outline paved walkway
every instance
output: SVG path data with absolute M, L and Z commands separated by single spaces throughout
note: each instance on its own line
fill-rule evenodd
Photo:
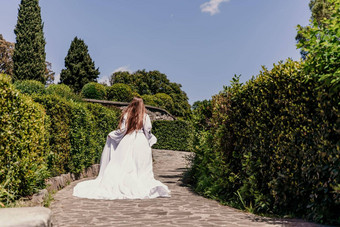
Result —
M 154 150 L 153 153 L 155 162 L 154 167 L 155 178 L 166 184 L 171 191 L 172 198 L 162 198 L 139 200 L 115 200 L 111 201 L 82 199 L 71 196 L 73 188 L 79 181 L 74 182 L 62 190 L 57 192 L 51 205 L 53 226 L 70 226 L 74 227 L 79 226 L 151 226 L 259 226 L 319 226 L 312 223 L 305 222 L 298 220 L 279 220 L 261 217 L 250 214 L 225 206 L 221 205 L 215 201 L 204 198 L 194 193 L 187 187 L 182 184 L 181 177 L 187 166 L 186 157 L 191 153 L 159 150 Z

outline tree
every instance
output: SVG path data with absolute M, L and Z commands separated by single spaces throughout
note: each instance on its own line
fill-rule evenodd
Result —
M 65 65 L 66 69 L 61 70 L 60 80 L 60 84 L 61 83 L 68 85 L 73 88 L 75 92 L 80 92 L 84 85 L 90 82 L 96 82 L 99 74 L 99 68 L 95 69 L 95 64 L 92 60 L 88 52 L 88 47 L 82 39 L 75 37 L 71 44 L 66 57 L 65 58 Z
M 1 33 L 0 35 L 0 73 L 11 75 L 13 75 L 13 60 L 12 60 L 14 48 L 14 43 L 9 42 L 4 39 Z
M 331 16 L 331 12 L 330 7 L 331 9 L 331 3 L 327 0 L 311 0 L 311 1 L 309 4 L 310 9 L 312 13 L 312 19 L 314 19 L 319 23 L 317 24 L 321 24 L 323 19 L 329 19 Z
M 329 86 L 330 90 L 330 94 L 338 95 L 340 88 L 340 38 L 339 40 L 340 32 L 340 2 L 337 0 L 325 0 L 327 7 L 327 17 L 321 18 L 312 16 L 311 25 L 304 27 L 298 25 L 298 36 L 301 37 L 297 45 L 304 54 L 303 68 L 308 78 L 315 78 L 321 82 L 323 86 Z M 314 5 L 313 9 L 317 3 L 313 3 Z
M 54 80 L 55 72 L 52 71 L 52 64 L 50 62 L 46 61 L 45 63 L 46 63 L 45 73 L 44 77 L 45 75 L 45 80 L 47 85 L 53 84 Z
M 169 95 L 173 101 L 173 106 L 170 102 L 168 107 L 170 112 L 176 116 L 183 117 L 189 117 L 191 113 L 190 106 L 188 102 L 188 98 L 185 92 L 181 88 L 181 84 L 170 82 L 166 75 L 156 70 L 147 72 L 144 70 L 139 70 L 131 74 L 128 72 L 116 72 L 111 75 L 110 81 L 111 85 L 118 83 L 122 83 L 127 84 L 136 92 L 144 97 L 150 105 L 154 102 L 158 97 L 154 98 L 150 95 L 155 95 L 159 93 L 163 93 Z M 162 102 L 160 98 L 158 102 Z M 164 108 L 168 108 L 165 105 Z
M 46 56 L 45 49 L 45 42 L 43 30 L 43 23 L 41 17 L 41 10 L 39 4 L 39 0 L 21 0 L 19 7 L 17 23 L 14 32 L 16 36 L 16 40 L 14 52 L 13 57 L 14 66 L 13 75 L 14 80 L 23 80 L 27 79 L 40 81 L 45 83 L 45 72 L 46 68 L 45 61 Z

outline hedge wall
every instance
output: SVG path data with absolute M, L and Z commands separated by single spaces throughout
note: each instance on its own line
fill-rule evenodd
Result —
M 152 148 L 159 149 L 175 150 L 182 151 L 192 151 L 193 143 L 193 129 L 192 125 L 188 122 L 184 121 L 172 121 L 158 120 L 160 121 L 155 121 L 151 124 L 153 125 L 152 132 L 157 138 L 157 143 Z
M 340 192 L 339 188 L 340 180 L 340 126 L 339 96 L 329 96 L 326 88 L 317 90 L 318 82 L 312 80 L 306 81 L 298 63 L 289 60 L 285 63 L 279 63 L 270 71 L 264 69 L 259 76 L 242 85 L 235 79 L 231 87 L 227 87 L 224 92 L 213 97 L 212 103 L 213 109 L 210 130 L 202 133 L 190 174 L 193 186 L 196 191 L 206 196 L 217 199 L 227 204 L 259 213 L 269 213 L 302 217 L 319 222 L 340 223 Z
M 52 152 L 49 157 L 49 168 L 53 176 L 68 172 L 79 173 L 85 168 L 95 163 L 100 155 L 105 143 L 106 135 L 104 133 L 114 130 L 119 120 L 118 118 L 119 110 L 116 111 L 108 109 L 98 104 L 91 104 L 69 101 L 61 97 L 53 95 L 47 95 L 43 96 L 34 96 L 35 101 L 42 104 L 45 108 L 47 113 L 51 119 L 51 125 L 49 129 L 50 135 L 50 144 Z M 93 115 L 101 113 L 98 116 Z
M 10 82 L 10 78 L 0 74 L 0 202 L 8 202 L 21 196 L 34 193 L 36 189 L 40 187 L 44 184 L 44 180 L 48 175 L 46 163 L 46 155 L 49 151 L 48 132 L 47 133 L 49 119 L 42 106 L 34 102 L 27 96 L 19 93 Z
M 100 161 L 102 151 L 105 144 L 108 133 L 114 130 L 118 127 L 121 111 L 120 109 L 111 107 L 110 109 L 99 104 L 86 103 L 86 108 L 91 112 L 92 120 L 94 123 L 94 130 L 93 128 L 94 133 L 93 138 L 97 139 L 95 145 L 94 143 L 95 157 L 95 163 L 99 163 Z

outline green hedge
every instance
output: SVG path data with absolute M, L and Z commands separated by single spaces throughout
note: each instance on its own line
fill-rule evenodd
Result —
M 92 82 L 85 84 L 81 91 L 82 96 L 85 98 L 92 99 L 96 99 L 101 100 L 106 99 L 106 87 L 103 85 L 95 82 Z
M 42 187 L 44 183 L 44 179 L 48 177 L 48 173 L 46 164 L 46 154 L 49 152 L 48 135 L 47 131 L 49 119 L 41 105 L 33 102 L 31 98 L 25 95 L 21 94 L 14 87 L 10 82 L 10 78 L 4 75 L 0 74 L 0 156 L 0 202 L 8 202 L 22 196 L 34 193 L 38 188 Z
M 58 95 L 58 96 L 66 98 L 67 100 L 71 100 L 79 102 L 83 101 L 81 96 L 74 93 L 72 89 L 68 86 L 64 84 L 52 84 L 48 86 L 46 90 L 47 92 L 47 94 Z
M 71 97 L 75 96 L 69 89 L 59 85 L 48 94 L 40 94 L 33 91 L 31 97 L 25 95 L 16 90 L 7 76 L 0 75 L 0 153 L 0 201 L 6 204 L 22 196 L 30 195 L 44 186 L 44 180 L 50 176 L 54 176 L 69 172 L 79 173 L 92 164 L 99 162 L 101 153 L 108 133 L 117 127 L 121 111 L 117 109 L 110 109 L 97 104 L 92 104 L 81 102 L 76 102 Z M 66 99 L 64 94 L 62 90 L 69 92 Z
M 49 156 L 49 168 L 53 176 L 68 172 L 79 173 L 85 168 L 95 163 L 98 159 L 105 143 L 105 140 L 108 132 L 114 130 L 119 121 L 118 117 L 119 111 L 114 111 L 101 106 L 98 104 L 91 104 L 69 101 L 64 98 L 54 95 L 47 95 L 43 96 L 35 96 L 34 100 L 44 106 L 51 119 L 51 125 L 49 129 L 51 152 Z M 93 116 L 97 114 L 100 116 Z
M 34 80 L 20 80 L 22 81 L 17 81 L 14 83 L 14 87 L 20 91 L 21 93 L 30 95 L 33 94 L 40 94 L 38 95 L 46 94 L 46 90 L 44 84 L 41 83 L 41 82 Z
M 133 92 L 130 86 L 125 84 L 120 83 L 116 83 L 111 86 L 106 87 L 107 97 L 108 100 L 113 101 L 126 102 L 130 102 L 133 98 Z
M 317 90 L 318 82 L 311 80 L 305 82 L 305 76 L 301 71 L 299 63 L 289 60 L 285 63 L 279 63 L 270 71 L 264 69 L 257 78 L 252 79 L 242 86 L 235 78 L 231 87 L 227 87 L 224 92 L 212 98 L 212 110 L 211 129 L 202 133 L 190 174 L 193 186 L 196 191 L 206 196 L 217 199 L 230 205 L 259 213 L 269 213 L 281 215 L 290 215 L 307 218 L 318 222 L 339 223 L 340 197 L 339 187 L 340 181 L 340 145 L 339 96 L 329 96 L 327 88 Z
M 158 120 L 160 121 L 155 121 L 151 124 L 153 125 L 152 132 L 157 138 L 157 143 L 152 148 L 159 149 L 175 150 L 182 151 L 192 151 L 193 135 L 194 129 L 190 123 L 185 121 L 172 121 Z
M 110 109 L 99 104 L 86 103 L 86 108 L 91 112 L 92 116 L 92 120 L 94 123 L 94 133 L 93 138 L 97 139 L 95 145 L 94 143 L 95 157 L 95 163 L 99 163 L 100 161 L 102 151 L 105 144 L 108 133 L 114 130 L 118 127 L 118 125 L 120 118 L 121 111 L 120 109 L 111 107 Z

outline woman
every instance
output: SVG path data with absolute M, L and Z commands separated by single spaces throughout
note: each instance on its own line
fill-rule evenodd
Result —
M 170 197 L 170 191 L 167 186 L 154 178 L 152 163 L 152 155 L 151 146 L 158 140 L 151 133 L 152 124 L 149 117 L 146 113 L 145 107 L 142 99 L 138 98 L 134 98 L 127 108 L 123 111 L 119 125 L 119 129 L 109 133 L 101 158 L 101 162 L 99 174 L 95 180 L 91 180 L 78 183 L 74 189 L 73 195 L 81 198 L 114 200 L 115 199 L 141 199 L 161 197 Z

